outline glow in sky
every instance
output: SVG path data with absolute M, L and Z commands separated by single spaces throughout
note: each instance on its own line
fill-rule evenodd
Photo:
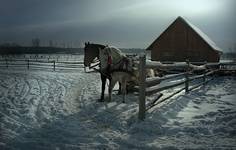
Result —
M 204 32 L 220 47 L 226 50 L 236 43 L 236 34 L 235 30 L 236 22 L 235 8 L 236 0 L 144 0 L 72 0 L 68 1 L 64 0 L 49 0 L 45 1 L 39 0 L 0 0 L 0 43 L 9 42 L 15 42 L 26 45 L 30 43 L 32 38 L 38 37 L 47 44 L 50 39 L 59 42 L 68 42 L 75 43 L 75 46 L 81 46 L 86 41 L 91 41 L 101 43 L 114 45 L 118 47 L 136 47 L 145 48 L 158 36 L 163 32 L 172 21 L 179 16 L 186 18 L 201 29 Z

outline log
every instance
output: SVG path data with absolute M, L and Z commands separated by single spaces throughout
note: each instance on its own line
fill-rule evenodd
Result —
M 179 93 L 185 89 L 185 87 L 182 88 L 176 91 L 170 95 L 158 101 L 157 100 L 157 104 L 156 102 L 151 105 L 150 104 L 148 108 L 147 106 L 146 112 L 147 111 L 153 107 L 161 103 L 174 96 Z
M 146 81 L 146 85 L 147 87 L 154 86 L 157 84 L 161 83 L 162 81 L 174 78 L 179 77 L 186 74 L 185 72 L 183 73 L 176 74 L 170 75 L 168 75 L 163 77 L 159 77 L 147 78 Z
M 145 54 L 144 56 L 140 56 L 140 57 L 139 74 L 140 75 L 139 78 L 140 83 L 139 90 L 139 111 L 138 116 L 139 120 L 144 120 L 145 118 L 146 103 L 145 101 L 146 97 L 145 88 L 146 90 L 145 82 L 146 74 L 146 70 L 145 65 L 146 59 Z
M 150 96 L 151 95 L 158 92 L 171 88 L 181 85 L 185 83 L 185 80 L 182 80 L 182 81 L 174 83 L 175 84 L 172 84 L 160 87 L 158 84 L 158 86 L 154 86 L 152 87 L 146 88 L 146 95 Z

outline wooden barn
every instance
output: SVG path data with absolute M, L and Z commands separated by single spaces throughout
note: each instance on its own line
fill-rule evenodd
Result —
M 189 59 L 189 61 L 194 62 L 205 62 L 203 61 L 212 62 L 219 62 L 220 58 L 221 51 L 211 39 L 198 28 L 188 21 L 182 18 L 183 17 L 179 17 L 151 44 L 147 49 L 147 50 L 151 50 L 151 60 L 157 61 L 168 62 L 176 61 L 179 62 L 186 61 L 186 59 Z

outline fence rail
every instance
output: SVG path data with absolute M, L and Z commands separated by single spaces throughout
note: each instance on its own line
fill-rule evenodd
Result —
M 140 85 L 139 86 L 139 112 L 138 117 L 141 121 L 145 119 L 145 112 L 149 110 L 155 106 L 163 102 L 179 93 L 183 91 L 188 92 L 201 86 L 205 84 L 213 79 L 213 77 L 209 78 L 209 76 L 213 76 L 216 73 L 224 69 L 231 70 L 236 68 L 236 63 L 210 63 L 202 62 L 200 66 L 194 65 L 196 64 L 189 63 L 189 61 L 177 63 L 169 64 L 163 64 L 159 62 L 146 61 L 146 56 L 142 54 L 139 58 Z M 180 73 L 169 75 L 162 77 L 158 77 L 146 78 L 145 70 L 148 68 L 153 68 L 162 70 L 168 70 L 175 69 L 185 71 Z M 160 92 L 166 90 L 183 85 L 181 87 L 174 91 L 170 94 L 164 97 Z M 147 95 L 152 97 L 149 103 L 146 103 L 146 99 Z M 165 80 L 166 83 L 162 84 Z M 196 71 L 199 74 L 195 74 Z
M 0 67 L 4 67 L 8 68 L 13 67 L 24 67 L 28 69 L 35 68 L 51 69 L 55 71 L 57 69 L 69 69 L 84 68 L 83 62 L 81 61 L 63 61 L 49 60 L 45 60 L 27 59 L 1 59 L 0 62 Z

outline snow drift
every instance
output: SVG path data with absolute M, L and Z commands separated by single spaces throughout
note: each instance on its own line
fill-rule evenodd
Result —
M 52 149 L 56 150 L 63 149 L 236 149 L 236 78 L 234 77 L 218 77 L 209 83 L 204 87 L 199 88 L 187 94 L 183 92 L 162 104 L 152 109 L 147 113 L 145 121 L 141 122 L 137 120 L 138 106 L 138 97 L 132 94 L 127 95 L 126 104 L 122 103 L 122 96 L 114 94 L 112 102 L 99 103 L 97 100 L 100 96 L 100 76 L 96 73 L 84 73 L 82 69 L 68 72 L 58 71 L 59 72 L 36 70 L 32 71 L 24 70 L 10 70 L 0 69 L 0 149 L 20 149 L 24 150 L 39 149 Z

